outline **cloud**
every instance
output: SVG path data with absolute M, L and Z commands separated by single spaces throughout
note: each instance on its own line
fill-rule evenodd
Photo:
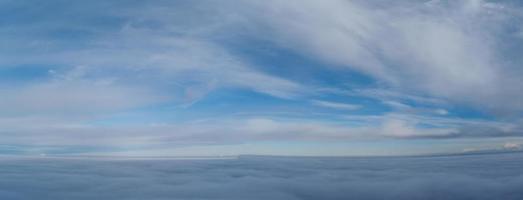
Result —
M 114 3 L 92 2 L 88 4 L 51 2 L 40 7 L 29 4 L 12 2 L 10 6 L 25 8 L 21 10 L 33 10 L 33 15 L 49 16 L 36 19 L 30 22 L 10 23 L 10 30 L 0 34 L 0 39 L 18 49 L 14 51 L 10 48 L 0 48 L 2 52 L 9 52 L 2 56 L 2 64 L 6 66 L 35 65 L 44 67 L 57 66 L 73 70 L 77 66 L 84 66 L 90 68 L 93 76 L 110 75 L 127 83 L 141 82 L 149 87 L 166 90 L 183 95 L 184 91 L 188 91 L 185 104 L 188 105 L 213 90 L 224 88 L 240 88 L 254 91 L 281 98 L 292 98 L 306 90 L 300 84 L 256 70 L 254 65 L 229 52 L 225 46 L 213 40 L 212 36 L 223 30 L 228 22 L 206 21 L 214 15 L 198 15 L 181 11 L 185 8 L 197 12 L 196 5 L 186 4 L 182 7 L 176 3 L 159 2 L 155 3 Z M 77 17 L 69 16 L 73 13 L 66 12 L 48 13 L 45 8 L 59 3 L 65 10 L 79 13 Z M 179 18 L 194 18 L 195 25 Z M 13 18 L 24 18 L 16 13 Z
M 366 73 L 381 82 L 394 88 L 451 100 L 455 103 L 470 105 L 495 113 L 508 113 L 519 112 L 523 109 L 521 93 L 517 92 L 523 88 L 523 83 L 519 77 L 523 75 L 517 62 L 506 62 L 506 60 L 518 60 L 518 55 L 511 53 L 501 53 L 519 51 L 516 46 L 504 44 L 511 43 L 521 44 L 523 41 L 506 31 L 521 23 L 522 19 L 517 6 L 508 2 L 462 1 L 451 2 L 443 1 L 435 1 L 425 4 L 419 1 L 379 2 L 337 0 L 328 2 L 302 1 L 267 1 L 248 4 L 246 14 L 265 28 L 264 34 L 271 35 L 269 39 L 283 46 L 322 60 Z
M 450 113 L 446 110 L 444 109 L 437 109 L 433 111 L 436 112 L 434 113 L 441 115 L 446 115 Z
M 511 150 L 517 150 L 521 149 L 521 144 L 508 142 L 504 144 L 503 147 L 504 149 Z
M 364 89 L 357 89 L 349 91 L 341 91 L 335 92 L 342 95 L 357 96 L 361 96 L 376 99 L 381 101 L 385 101 L 385 103 L 391 102 L 403 102 L 407 101 L 414 102 L 418 104 L 433 106 L 444 106 L 448 104 L 448 103 L 445 99 L 433 97 L 429 97 L 421 95 L 417 95 L 409 93 L 392 88 L 383 89 L 377 88 L 368 88 Z M 409 105 L 403 105 L 402 108 Z M 393 103 L 391 104 L 397 104 Z
M 136 108 L 166 101 L 169 97 L 157 93 L 146 88 L 119 85 L 115 84 L 95 83 L 84 81 L 69 81 L 65 82 L 58 81 L 11 88 L 1 88 L 0 93 L 3 97 L 0 100 L 0 107 L 3 111 L 1 115 L 15 116 L 26 115 L 63 115 L 79 117 L 112 113 L 129 109 Z
M 1 23 L 0 44 L 0 65 L 4 68 L 28 69 L 39 68 L 50 73 L 28 80 L 0 80 L 0 137 L 4 144 L 33 145 L 65 145 L 125 147 L 202 143 L 211 144 L 262 141 L 346 141 L 356 139 L 385 139 L 504 137 L 521 136 L 523 132 L 518 114 L 523 110 L 521 91 L 523 87 L 520 52 L 523 42 L 520 36 L 522 16 L 517 3 L 476 1 L 354 1 L 336 0 L 324 2 L 306 0 L 271 1 L 196 1 L 74 2 L 52 1 L 40 4 L 10 1 L 1 3 L 0 10 L 7 13 L 6 23 Z M 471 119 L 453 111 L 470 108 L 497 114 L 490 120 Z M 372 79 L 363 86 L 352 86 L 348 77 L 339 78 L 333 73 Z M 218 101 L 226 101 L 248 116 L 235 116 L 232 110 L 222 111 Z M 339 100 L 327 101 L 318 99 L 336 99 L 337 95 L 365 101 L 356 105 Z M 141 119 L 111 124 L 114 117 L 134 115 Z M 274 61 L 256 53 L 260 50 L 270 54 L 282 54 L 283 59 Z M 228 100 L 219 94 L 207 102 L 206 97 L 216 90 L 235 97 Z M 308 66 L 288 66 L 286 61 L 305 59 Z M 342 116 L 335 110 L 356 111 L 362 115 Z M 247 105 L 261 109 L 269 114 L 253 111 Z M 299 78 L 302 70 L 313 75 Z M 263 96 L 243 95 L 246 90 Z M 332 81 L 321 72 L 328 72 L 333 74 Z M 250 96 L 248 102 L 236 97 Z M 285 77 L 285 70 L 296 73 Z M 296 112 L 290 117 L 283 112 Z M 160 121 L 155 126 L 146 123 Z M 197 107 L 201 101 L 207 106 Z M 61 12 L 48 12 L 60 8 Z
M 317 100 L 313 100 L 312 103 L 312 104 L 323 107 L 336 109 L 345 110 L 356 110 L 360 108 L 361 106 L 359 105 L 342 103 L 326 101 Z
M 448 99 L 455 103 L 469 105 L 495 113 L 513 113 L 523 109 L 519 92 L 523 87 L 520 77 L 523 73 L 519 68 L 517 54 L 501 52 L 517 52 L 517 48 L 506 43 L 522 43 L 523 41 L 508 30 L 521 23 L 521 15 L 516 4 L 505 2 L 461 1 L 453 2 L 439 1 L 423 2 L 399 1 L 395 3 L 335 0 L 319 3 L 312 1 L 285 1 L 202 3 L 173 3 L 165 2 L 144 4 L 134 3 L 123 6 L 117 4 L 93 3 L 82 9 L 82 3 L 63 5 L 68 8 L 82 13 L 92 11 L 111 23 L 98 25 L 106 28 L 101 30 L 96 28 L 90 18 L 69 19 L 69 13 L 55 13 L 53 17 L 36 20 L 33 24 L 22 23 L 2 34 L 11 45 L 21 49 L 21 54 L 5 56 L 4 64 L 48 63 L 73 66 L 84 65 L 108 68 L 121 67 L 129 68 L 152 78 L 161 78 L 166 81 L 176 79 L 180 86 L 192 82 L 201 85 L 214 84 L 213 90 L 223 87 L 241 87 L 282 98 L 291 98 L 307 92 L 311 87 L 256 70 L 251 63 L 228 51 L 232 48 L 223 42 L 245 37 L 261 39 L 326 62 L 357 70 L 371 76 L 384 85 L 401 90 L 403 94 L 422 93 L 431 97 Z M 68 37 L 49 37 L 50 33 L 69 28 L 68 24 L 74 24 L 79 33 L 69 33 L 83 40 L 72 40 Z M 33 46 L 16 45 L 27 39 L 31 39 Z M 115 7 L 121 12 L 106 12 L 108 6 Z M 203 87 L 199 93 L 203 97 L 208 87 Z M 45 47 L 51 50 L 43 52 L 33 51 Z M 26 35 L 28 31 L 42 36 Z M 144 9 L 133 9 L 140 5 Z M 188 22 L 181 18 L 192 18 Z
M 520 187 L 523 182 L 523 177 L 519 175 L 521 154 L 509 154 L 483 155 L 474 156 L 379 158 L 310 158 L 242 156 L 238 159 L 228 160 L 134 160 L 59 159 L 61 158 L 22 159 L 2 158 L 0 181 L 0 198 L 7 200 L 22 199 L 165 199 L 277 199 L 344 199 L 348 196 L 364 200 L 400 198 L 405 199 L 479 199 L 519 199 L 523 196 Z M 496 170 L 491 170 L 499 166 L 505 166 Z
M 73 145 L 92 147 L 99 147 L 129 150 L 146 147 L 153 149 L 160 147 L 177 146 L 196 146 L 204 144 L 214 145 L 233 144 L 246 144 L 256 142 L 290 141 L 299 142 L 340 142 L 370 140 L 397 139 L 432 139 L 465 138 L 513 137 L 522 135 L 520 126 L 508 123 L 500 123 L 455 119 L 450 119 L 442 117 L 421 117 L 414 115 L 407 115 L 398 114 L 382 116 L 349 116 L 336 122 L 302 118 L 263 118 L 254 116 L 224 117 L 217 119 L 203 119 L 174 123 L 158 123 L 154 124 L 142 123 L 105 125 L 86 123 L 84 119 L 78 119 L 39 117 L 22 117 L 0 118 L 0 124 L 3 128 L 0 132 L 0 138 L 5 144 L 20 145 L 38 145 L 62 147 Z M 96 153 L 95 149 L 89 147 L 84 153 Z
M 409 124 L 409 122 L 396 119 L 389 119 L 383 123 L 381 133 L 382 131 L 382 135 L 395 138 L 434 138 L 443 137 L 441 138 L 451 137 L 455 134 L 456 130 L 452 128 L 432 128 L 424 129 L 415 127 L 416 124 Z

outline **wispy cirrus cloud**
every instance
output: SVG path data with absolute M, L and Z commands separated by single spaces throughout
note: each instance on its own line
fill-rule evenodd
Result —
M 33 15 L 49 16 L 48 18 L 36 19 L 29 22 L 22 19 L 20 23 L 10 24 L 8 31 L 2 33 L 2 38 L 7 44 L 18 49 L 7 48 L 2 50 L 7 52 L 2 60 L 3 65 L 40 65 L 46 67 L 55 65 L 73 70 L 77 66 L 85 66 L 93 76 L 100 74 L 108 76 L 106 72 L 117 71 L 109 75 L 124 82 L 145 82 L 147 87 L 176 89 L 180 91 L 195 90 L 197 85 L 213 85 L 213 87 L 204 87 L 198 92 L 188 92 L 200 97 L 209 90 L 224 87 L 239 87 L 282 98 L 290 98 L 300 93 L 301 85 L 277 76 L 266 74 L 255 69 L 241 58 L 231 54 L 224 47 L 213 42 L 211 36 L 222 29 L 219 22 L 207 22 L 203 19 L 197 19 L 206 30 L 191 26 L 188 22 L 179 20 L 179 15 L 168 12 L 158 12 L 164 3 L 146 4 L 142 11 L 134 8 L 142 3 L 133 3 L 117 8 L 120 12 L 109 13 L 102 11 L 117 5 L 110 3 L 93 2 L 92 4 L 75 4 L 65 3 L 61 6 L 84 15 L 77 18 L 71 18 L 73 14 L 69 12 L 49 14 L 44 8 L 59 2 L 53 2 L 39 7 L 23 3 L 12 3 L 12 7 L 33 8 Z M 174 9 L 177 4 L 165 3 L 168 8 Z M 91 10 L 100 15 L 85 14 Z M 14 15 L 13 18 L 24 18 L 24 15 Z M 104 18 L 107 22 L 95 21 Z M 188 25 L 187 29 L 181 28 Z M 185 13 L 192 16 L 196 15 Z
M 521 97 L 517 91 L 522 90 L 520 63 L 517 54 L 504 52 L 515 52 L 519 50 L 518 45 L 506 45 L 507 43 L 522 44 L 522 39 L 515 36 L 515 32 L 509 31 L 522 23 L 521 13 L 517 9 L 518 5 L 508 2 L 466 1 L 434 1 L 425 3 L 406 1 L 393 2 L 333 1 L 319 3 L 312 1 L 269 1 L 263 3 L 257 2 L 249 4 L 248 9 L 255 21 L 265 25 L 273 40 L 284 46 L 323 60 L 366 73 L 387 84 L 405 90 L 451 100 L 456 103 L 472 105 L 494 113 L 519 112 L 523 107 Z
M 17 72 L 0 72 L 0 110 L 1 138 L 7 144 L 32 145 L 151 146 L 158 145 L 207 143 L 211 144 L 268 141 L 319 141 L 385 139 L 427 139 L 516 137 L 522 136 L 521 120 L 523 87 L 520 52 L 523 41 L 520 35 L 523 18 L 518 2 L 462 1 L 348 1 L 336 0 L 324 2 L 308 1 L 175 1 L 107 2 L 101 1 L 79 2 L 50 1 L 45 3 L 3 1 L 0 11 L 6 22 L 0 25 L 0 67 Z M 60 7 L 60 13 L 48 11 Z M 246 113 L 240 117 L 234 113 Z

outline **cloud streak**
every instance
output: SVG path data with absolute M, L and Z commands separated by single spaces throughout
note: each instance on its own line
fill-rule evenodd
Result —
M 356 110 L 360 108 L 361 106 L 353 104 L 340 103 L 334 102 L 324 101 L 318 100 L 314 100 L 313 99 L 312 104 L 323 107 L 336 109 L 347 110 Z

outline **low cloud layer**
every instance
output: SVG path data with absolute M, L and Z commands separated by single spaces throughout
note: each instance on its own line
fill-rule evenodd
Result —
M 505 154 L 439 157 L 369 158 L 303 158 L 281 157 L 257 157 L 243 156 L 238 159 L 228 160 L 124 160 L 117 161 L 103 160 L 47 159 L 13 159 L 3 158 L 0 162 L 0 198 L 7 200 L 32 199 L 168 199 L 300 199 L 304 200 L 321 199 L 331 200 L 340 199 L 357 199 L 366 200 L 389 199 L 442 199 L 457 200 L 472 199 L 479 200 L 496 199 L 517 200 L 523 198 L 523 177 L 520 166 L 523 158 L 520 153 Z

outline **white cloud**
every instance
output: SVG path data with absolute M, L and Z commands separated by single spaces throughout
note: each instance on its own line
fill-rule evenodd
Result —
M 142 82 L 149 87 L 166 89 L 181 96 L 186 90 L 192 97 L 178 97 L 186 99 L 185 106 L 204 97 L 208 92 L 225 87 L 242 88 L 282 98 L 292 98 L 306 90 L 299 84 L 274 75 L 263 73 L 241 58 L 228 52 L 225 46 L 213 41 L 213 37 L 222 33 L 231 19 L 215 20 L 213 14 L 197 15 L 191 12 L 187 13 L 179 5 L 166 2 L 158 2 L 131 9 L 127 6 L 139 6 L 134 4 L 122 6 L 117 5 L 92 3 L 87 6 L 82 3 L 63 6 L 70 6 L 83 12 L 94 12 L 90 15 L 98 15 L 105 19 L 126 19 L 120 23 L 107 27 L 102 24 L 92 24 L 86 19 L 69 19 L 58 12 L 59 19 L 48 19 L 36 20 L 31 24 L 20 23 L 13 25 L 18 28 L 0 35 L 0 39 L 8 40 L 9 46 L 20 48 L 17 54 L 12 49 L 0 48 L 0 51 L 10 52 L 1 56 L 0 62 L 7 66 L 25 65 L 58 66 L 87 66 L 97 76 L 101 74 L 115 72 L 111 75 L 129 82 Z M 46 38 L 49 32 L 60 30 L 77 30 L 85 31 L 91 37 L 72 40 L 66 37 Z M 217 18 L 225 17 L 217 8 L 209 12 L 221 15 Z M 102 9 L 109 5 L 116 10 L 109 12 Z M 198 9 L 191 4 L 187 9 L 197 12 Z M 33 41 L 34 45 L 27 45 L 26 40 Z M 34 49 L 49 49 L 41 52 Z M 74 28 L 67 25 L 73 22 Z M 90 10 L 97 7 L 101 10 Z
M 266 74 L 256 70 L 246 63 L 242 59 L 228 53 L 225 49 L 206 40 L 195 38 L 155 36 L 149 36 L 150 33 L 139 30 L 133 30 L 132 33 L 123 32 L 115 43 L 118 47 L 105 53 L 104 48 L 89 50 L 97 54 L 97 59 L 84 61 L 98 67 L 111 65 L 126 69 L 137 70 L 143 76 L 157 80 L 153 84 L 174 82 L 182 87 L 193 84 L 212 86 L 203 88 L 198 92 L 200 97 L 210 90 L 226 87 L 244 88 L 282 98 L 290 98 L 299 94 L 303 90 L 302 86 L 286 79 Z M 154 37 L 144 42 L 136 42 L 148 37 Z M 190 89 L 194 91 L 195 87 Z M 139 49 L 139 51 L 132 50 Z
M 137 85 L 124 85 L 101 79 L 97 80 L 72 78 L 74 76 L 68 73 L 64 79 L 58 79 L 42 82 L 0 88 L 0 108 L 2 112 L 0 115 L 13 115 L 17 116 L 32 115 L 63 115 L 71 117 L 84 117 L 87 115 L 94 115 L 105 114 L 145 106 L 152 104 L 164 102 L 170 97 L 148 88 Z
M 388 101 L 383 101 L 383 103 L 398 110 L 406 110 L 413 109 L 412 106 L 407 105 L 400 102 L 387 100 Z
M 467 1 L 404 1 L 384 2 L 335 0 L 323 2 L 309 0 L 301 1 L 294 0 L 282 1 L 255 1 L 196 2 L 180 5 L 168 2 L 144 4 L 141 9 L 129 9 L 136 4 L 117 7 L 115 12 L 105 12 L 103 4 L 96 3 L 82 10 L 82 3 L 67 5 L 80 12 L 93 12 L 103 18 L 124 20 L 101 30 L 86 22 L 61 16 L 50 21 L 38 20 L 31 24 L 20 23 L 16 28 L 4 33 L 2 39 L 10 46 L 16 47 L 19 54 L 3 54 L 0 62 L 6 64 L 49 63 L 70 66 L 84 65 L 105 68 L 125 67 L 150 79 L 162 79 L 154 83 L 167 87 L 172 83 L 182 85 L 191 82 L 204 87 L 190 87 L 195 99 L 188 98 L 187 105 L 204 96 L 207 92 L 222 87 L 240 87 L 283 98 L 292 98 L 312 90 L 307 86 L 253 69 L 251 64 L 228 52 L 226 45 L 220 45 L 220 41 L 236 40 L 242 36 L 270 41 L 312 57 L 360 71 L 372 76 L 380 83 L 391 87 L 403 94 L 422 93 L 426 96 L 447 99 L 459 103 L 467 104 L 498 113 L 511 113 L 523 109 L 522 97 L 519 91 L 523 88 L 522 71 L 517 63 L 506 62 L 518 58 L 517 54 L 503 52 L 519 52 L 512 44 L 522 44 L 521 39 L 503 31 L 515 26 L 520 27 L 522 13 L 512 4 L 503 2 Z M 91 36 L 75 45 L 65 38 L 58 38 L 58 42 L 50 42 L 51 38 L 33 36 L 63 29 L 70 29 L 69 24 L 74 24 L 74 29 Z M 2 51 L 12 52 L 8 48 Z M 48 49 L 41 52 L 36 49 Z
M 504 149 L 511 150 L 516 150 L 521 149 L 522 145 L 521 147 L 521 144 L 509 142 L 508 142 L 504 144 L 503 147 Z
M 341 122 L 335 123 L 318 120 L 293 118 L 289 119 L 278 119 L 254 117 L 223 117 L 219 119 L 212 119 L 173 123 L 153 124 L 138 123 L 108 126 L 85 123 L 83 119 L 56 118 L 42 117 L 22 117 L 0 118 L 0 124 L 3 128 L 0 132 L 0 139 L 6 143 L 27 145 L 31 144 L 50 145 L 85 145 L 121 147 L 134 147 L 142 145 L 161 145 L 178 144 L 187 145 L 205 143 L 211 144 L 238 143 L 258 141 L 337 141 L 358 139 L 401 138 L 425 138 L 460 137 L 459 133 L 456 128 L 449 128 L 449 123 L 426 120 L 422 122 L 436 126 L 432 128 L 426 128 L 418 127 L 421 120 L 412 117 L 391 115 L 374 118 L 370 118 L 356 126 L 349 126 Z M 346 119 L 346 123 L 354 123 L 359 119 Z
M 438 109 L 434 110 L 435 113 L 441 115 L 448 115 L 449 113 L 447 110 L 443 109 Z
M 319 106 L 336 109 L 345 110 L 356 110 L 361 108 L 361 105 L 342 103 L 334 102 L 317 100 L 313 100 L 312 103 L 313 104 Z
M 411 124 L 407 121 L 391 118 L 393 119 L 388 119 L 383 123 L 380 131 L 383 136 L 391 137 L 396 138 L 433 138 L 444 137 L 442 138 L 450 137 L 457 132 L 452 128 L 430 128 L 424 129 L 416 127 L 415 124 Z
M 293 117 L 289 118 L 272 116 L 260 117 L 255 115 L 221 116 L 220 118 L 202 119 L 181 122 L 157 123 L 138 122 L 108 125 L 98 124 L 84 118 L 75 118 L 63 116 L 0 117 L 0 140 L 7 144 L 13 145 L 76 146 L 100 147 L 130 151 L 134 149 L 199 146 L 283 141 L 304 142 L 343 142 L 397 139 L 427 139 L 450 138 L 480 138 L 521 136 L 523 128 L 517 124 L 450 118 L 439 116 L 425 116 L 402 114 L 393 114 L 377 116 L 366 116 L 356 115 L 334 120 L 337 122 Z M 90 150 L 84 150 L 88 153 L 97 153 Z M 146 115 L 139 118 L 147 118 Z
M 408 91 L 413 91 L 447 99 L 459 103 L 468 104 L 497 113 L 519 111 L 523 109 L 520 92 L 523 87 L 523 83 L 520 78 L 523 74 L 518 65 L 509 63 L 504 60 L 516 58 L 501 52 L 518 50 L 503 44 L 510 42 L 520 43 L 523 41 L 506 41 L 502 31 L 512 26 L 514 21 L 519 23 L 521 19 L 512 9 L 500 2 L 469 1 L 443 2 L 433 1 L 429 4 L 415 1 L 385 2 L 350 1 L 335 0 L 326 2 L 308 1 L 267 1 L 247 4 L 246 15 L 269 28 L 263 32 L 275 38 L 268 38 L 282 45 L 329 62 L 355 69 L 370 75 L 387 84 Z
M 403 91 L 399 91 L 396 89 L 390 88 L 386 89 L 372 88 L 366 89 L 356 89 L 351 91 L 347 91 L 339 92 L 337 93 L 353 96 L 361 96 L 375 99 L 386 102 L 397 102 L 399 103 L 403 101 L 410 101 L 425 105 L 438 106 L 446 105 L 449 103 L 445 99 L 439 98 L 416 95 Z M 403 105 L 399 107 L 404 107 Z

